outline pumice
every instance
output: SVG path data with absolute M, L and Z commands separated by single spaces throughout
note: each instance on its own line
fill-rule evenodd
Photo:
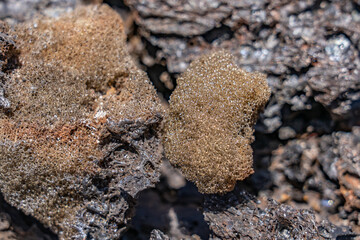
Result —
M 263 109 L 270 96 L 270 92 L 265 75 L 258 73 L 249 73 L 239 68 L 230 53 L 220 51 L 202 57 L 192 63 L 187 70 L 177 80 L 177 86 L 170 98 L 170 107 L 165 119 L 164 136 L 163 141 L 167 158 L 174 166 L 179 168 L 188 180 L 194 182 L 201 193 L 225 193 L 233 190 L 237 180 L 243 180 L 254 172 L 252 166 L 253 160 L 251 144 L 254 140 L 253 133 L 253 127 L 258 117 L 259 112 Z

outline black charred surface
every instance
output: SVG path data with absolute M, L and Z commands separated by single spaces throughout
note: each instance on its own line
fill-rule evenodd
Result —
M 79 233 L 79 238 L 98 239 L 117 239 L 124 234 L 132 217 L 133 217 L 137 194 L 143 190 L 155 186 L 159 179 L 160 175 L 160 160 L 162 157 L 162 148 L 160 144 L 159 130 L 161 119 L 160 115 L 145 121 L 137 121 L 125 120 L 117 123 L 113 123 L 109 125 L 100 144 L 105 157 L 97 164 L 101 167 L 101 171 L 95 177 L 84 180 L 82 195 L 86 197 L 84 202 L 85 208 L 78 212 L 76 227 Z

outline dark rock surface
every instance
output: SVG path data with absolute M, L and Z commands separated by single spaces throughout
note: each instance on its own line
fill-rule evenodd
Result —
M 338 228 L 325 220 L 320 223 L 316 222 L 314 214 L 310 211 L 306 210 L 297 210 L 287 205 L 280 204 L 271 199 L 257 199 L 245 192 L 237 191 L 226 195 L 222 197 L 213 195 L 205 197 L 204 211 L 205 219 L 209 224 L 211 232 L 210 239 L 300 239 L 340 239 L 354 236 L 354 234 L 344 229 Z
M 203 201 L 203 195 L 198 192 L 194 184 L 189 182 L 183 187 L 176 190 L 169 185 L 166 178 L 162 178 L 161 180 L 154 189 L 148 189 L 140 193 L 137 199 L 136 213 L 130 224 L 129 231 L 124 235 L 123 240 L 131 240 L 133 239 L 146 240 L 155 234 L 153 230 L 157 229 L 163 233 L 171 239 L 188 239 L 190 240 L 209 239 L 209 229 L 207 224 L 205 221 L 200 207 Z M 159 232 L 154 236 L 162 236 Z
M 154 65 L 163 65 L 166 71 L 172 75 L 184 72 L 190 62 L 200 55 L 216 49 L 226 49 L 238 57 L 237 64 L 249 71 L 259 71 L 268 74 L 268 81 L 272 88 L 273 96 L 263 116 L 260 131 L 270 133 L 277 131 L 281 126 L 288 126 L 304 120 L 295 113 L 317 113 L 318 107 L 317 102 L 331 114 L 331 123 L 335 122 L 348 129 L 359 124 L 359 114 L 360 62 L 359 58 L 360 16 L 357 3 L 350 1 L 232 1 L 213 0 L 209 1 L 165 1 L 161 0 L 145 1 L 127 0 L 126 3 L 137 12 L 135 20 L 139 27 L 138 33 L 144 40 L 144 51 L 139 59 L 151 70 Z M 315 124 L 303 122 L 292 128 L 298 133 L 306 131 L 306 126 L 311 125 L 318 131 L 328 131 L 332 125 L 328 122 L 321 128 Z M 283 113 L 288 109 L 294 114 Z
M 102 139 L 101 144 L 105 157 L 98 163 L 101 169 L 97 175 L 90 179 L 86 179 L 83 187 L 84 203 L 85 207 L 77 213 L 76 227 L 79 232 L 77 238 L 81 239 L 85 237 L 91 239 L 119 239 L 127 229 L 131 219 L 134 215 L 134 209 L 138 193 L 148 188 L 153 187 L 159 181 L 162 152 L 159 136 L 159 128 L 161 121 L 161 117 L 155 117 L 144 122 L 140 120 L 134 121 L 128 120 L 114 124 L 109 131 L 106 138 Z
M 350 226 L 352 226 L 354 230 L 359 231 L 359 202 L 360 198 L 359 194 L 360 178 L 359 170 L 360 140 L 360 135 L 359 127 L 353 127 L 352 132 L 335 132 L 331 135 L 315 136 L 305 136 L 299 139 L 289 141 L 286 145 L 280 147 L 274 151 L 271 161 L 270 169 L 272 182 L 272 192 L 266 190 L 264 194 L 279 201 L 314 209 L 322 218 L 328 218 L 334 223 Z

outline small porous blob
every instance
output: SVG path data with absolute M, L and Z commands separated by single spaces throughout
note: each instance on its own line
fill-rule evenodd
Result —
M 228 52 L 219 51 L 202 57 L 191 64 L 187 71 L 182 74 L 177 81 L 178 85 L 171 96 L 169 110 L 165 120 L 164 137 L 164 144 L 166 156 L 172 164 L 179 168 L 188 180 L 194 182 L 201 193 L 225 193 L 233 190 L 237 180 L 243 180 L 254 172 L 252 168 L 252 149 L 250 145 L 253 141 L 253 127 L 260 112 L 270 97 L 270 92 L 265 75 L 258 73 L 249 73 L 237 67 L 233 58 Z

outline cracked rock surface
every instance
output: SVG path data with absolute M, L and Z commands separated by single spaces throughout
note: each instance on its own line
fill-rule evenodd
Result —
M 300 239 L 335 239 L 354 236 L 345 229 L 338 228 L 327 221 L 323 221 L 317 224 L 314 214 L 310 211 L 306 210 L 297 210 L 287 205 L 280 204 L 271 199 L 257 199 L 245 192 L 241 192 L 228 194 L 222 197 L 212 195 L 205 197 L 204 210 L 205 219 L 209 224 L 211 232 L 210 239 Z
M 169 1 L 159 0 L 145 1 L 127 0 L 126 3 L 136 12 L 135 21 L 139 28 L 137 34 L 144 39 L 144 50 L 140 54 L 140 61 L 151 70 L 163 65 L 162 76 L 174 76 L 185 71 L 191 61 L 201 55 L 217 49 L 226 49 L 237 57 L 237 65 L 249 71 L 259 71 L 267 74 L 269 84 L 272 88 L 273 95 L 263 117 L 260 131 L 267 133 L 277 132 L 281 126 L 287 126 L 299 121 L 305 121 L 293 115 L 290 119 L 283 111 L 288 108 L 293 112 L 317 112 L 317 102 L 330 113 L 333 121 L 348 129 L 359 124 L 359 116 L 360 60 L 359 56 L 360 16 L 357 3 L 353 1 L 290 1 L 286 0 L 268 1 L 243 1 L 207 0 Z M 171 86 L 169 78 L 165 78 L 157 84 L 163 87 Z M 291 126 L 298 133 L 305 132 L 304 125 L 310 125 L 304 122 L 302 126 Z M 326 131 L 327 124 L 320 131 Z M 314 124 L 313 128 L 320 128 Z

